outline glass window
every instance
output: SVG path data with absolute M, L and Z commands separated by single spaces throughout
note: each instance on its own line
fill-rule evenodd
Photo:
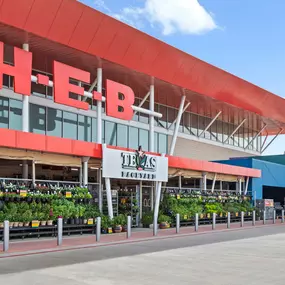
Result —
M 62 111 L 51 108 L 47 108 L 47 135 L 53 136 L 62 137 Z
M 117 145 L 123 147 L 128 147 L 128 127 L 124 125 L 118 124 L 117 125 Z
M 171 125 L 171 128 L 169 129 L 174 129 L 175 125 L 174 123 L 173 125 L 173 123 L 177 117 L 177 115 L 178 111 L 176 109 L 172 108 L 168 108 L 168 119 L 167 117 L 168 125 L 168 129 Z
M 149 133 L 148 131 L 143 129 L 139 129 L 139 145 L 143 147 L 141 148 L 146 151 L 150 150 L 149 149 Z
M 105 143 L 108 145 L 116 145 L 117 137 L 116 123 L 111 122 L 107 121 L 105 121 Z
M 63 111 L 63 136 L 64 138 L 75 139 L 76 141 L 77 137 L 77 114 L 72 113 Z
M 198 115 L 196 114 L 191 113 L 190 118 L 191 129 L 190 130 L 191 134 L 197 136 L 198 134 Z
M 139 114 L 139 120 L 140 122 L 148 124 L 149 122 L 149 116 L 148 114 L 140 113 Z M 149 103 L 147 100 L 142 106 L 142 108 L 147 109 L 149 109 Z
M 30 104 L 30 132 L 40 134 L 44 134 L 45 136 L 46 130 L 46 108 L 44 107 L 32 104 Z
M 80 140 L 90 142 L 91 140 L 91 118 L 86 116 L 80 115 L 78 115 L 78 140 Z
M 2 97 L 0 97 L 0 127 L 3 128 L 8 128 L 9 126 L 9 99 Z
M 92 118 L 92 136 L 91 141 L 93 142 L 97 142 L 97 120 L 96 118 Z
M 159 127 L 167 128 L 167 107 L 160 105 L 159 106 L 159 113 L 163 114 L 162 115 L 162 118 L 159 119 L 158 124 Z
M 139 143 L 139 136 L 138 129 L 133 127 L 130 127 L 129 130 L 129 148 L 136 149 L 138 149 Z
M 11 129 L 18 130 L 22 130 L 22 101 L 21 101 L 10 99 L 10 104 L 9 123 L 9 128 Z
M 159 141 L 159 153 L 163 153 L 166 154 L 168 153 L 167 148 L 168 150 L 168 146 L 167 135 L 163 134 L 159 134 L 159 139 L 158 137 Z

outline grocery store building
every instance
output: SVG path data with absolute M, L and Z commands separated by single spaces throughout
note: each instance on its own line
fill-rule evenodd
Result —
M 0 0 L 0 7 L 0 70 L 3 76 L 0 86 L 0 179 L 16 178 L 37 181 L 71 181 L 97 188 L 99 206 L 103 207 L 105 194 L 109 214 L 114 212 L 111 206 L 111 189 L 131 189 L 137 193 L 142 212 L 154 208 L 155 198 L 163 187 L 184 187 L 214 190 L 234 190 L 240 193 L 248 191 L 249 179 L 261 177 L 261 171 L 252 167 L 231 165 L 209 162 L 215 160 L 226 160 L 232 157 L 260 156 L 277 136 L 281 135 L 285 124 L 284 99 L 277 96 L 196 58 L 74 0 Z M 142 204 L 149 199 L 150 203 Z

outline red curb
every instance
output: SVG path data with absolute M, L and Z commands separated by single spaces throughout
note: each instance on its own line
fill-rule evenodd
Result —
M 145 238 L 137 239 L 128 239 L 120 241 L 110 242 L 100 244 L 100 243 L 86 245 L 82 245 L 67 247 L 38 250 L 34 250 L 15 253 L 11 252 L 12 253 L 7 253 L 1 252 L 5 255 L 0 255 L 0 259 L 15 257 L 27 256 L 34 255 L 42 254 L 59 252 L 84 249 L 99 247 L 113 246 L 117 245 L 126 244 L 131 244 L 150 241 L 159 240 L 165 240 L 173 238 L 179 238 L 193 236 L 210 234 L 231 231 L 236 231 L 252 229 L 266 227 L 270 227 L 281 226 L 284 224 L 268 224 L 255 226 L 241 227 L 227 229 L 217 230 L 212 230 L 201 232 L 194 232 L 182 234 L 178 234 L 174 233 L 173 235 L 161 236 Z

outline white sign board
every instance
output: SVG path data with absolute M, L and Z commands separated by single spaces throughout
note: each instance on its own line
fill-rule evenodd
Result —
M 114 178 L 119 179 L 138 180 L 155 181 L 168 182 L 168 158 L 163 156 L 157 156 L 145 154 L 140 148 L 135 152 L 124 151 L 108 148 L 105 146 L 103 146 L 103 171 L 102 176 L 105 178 Z

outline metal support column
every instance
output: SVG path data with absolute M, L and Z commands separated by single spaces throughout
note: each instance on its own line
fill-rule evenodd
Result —
M 224 182 L 220 181 L 220 191 L 224 190 L 223 189 L 223 183 Z
M 240 192 L 238 192 L 241 196 L 242 192 L 242 182 L 240 176 L 238 179 L 238 191 Z
M 99 242 L 100 242 L 101 232 L 101 217 L 97 217 L 96 220 L 96 241 Z
M 143 204 L 142 195 L 143 197 L 142 192 L 142 181 L 140 181 L 139 184 L 139 197 L 140 213 L 140 217 L 139 215 L 140 219 L 140 223 L 141 222 L 143 214 L 142 212 Z
M 113 211 L 112 198 L 111 187 L 110 178 L 105 178 L 106 191 L 107 197 L 108 214 L 111 220 L 112 218 L 113 220 L 114 215 L 113 217 Z
M 60 246 L 62 245 L 63 233 L 63 220 L 62 218 L 58 218 L 57 225 L 57 245 Z
M 244 195 L 247 195 L 248 187 L 249 181 L 249 177 L 247 177 L 246 180 L 245 188 L 244 193 Z
M 263 224 L 266 224 L 266 211 L 264 209 L 263 214 Z
M 157 223 L 158 217 L 159 207 L 160 203 L 161 191 L 162 182 L 157 182 L 156 185 L 156 192 L 155 203 L 154 212 L 153 229 L 153 233 L 155 237 L 157 234 L 157 229 L 158 221 Z
M 274 137 L 267 145 L 266 147 L 261 150 L 261 153 L 263 153 L 274 141 L 283 131 L 282 127 L 279 131 Z
M 172 155 L 174 154 L 175 147 L 178 133 L 180 124 L 184 106 L 186 96 L 182 96 L 180 105 L 177 117 L 177 122 L 176 122 L 172 138 L 171 147 L 170 145 L 170 150 L 169 154 Z
M 5 252 L 9 250 L 9 230 L 10 232 L 9 225 L 9 221 L 4 221 L 4 225 L 3 240 L 3 251 Z
M 212 229 L 215 230 L 216 226 L 216 213 L 213 213 L 212 222 Z
M 285 219 L 284 218 L 284 210 L 282 210 L 282 216 L 281 221 L 283 224 Z
M 178 234 L 180 231 L 180 214 L 177 214 L 176 217 L 176 233 Z
M 255 226 L 256 222 L 256 213 L 255 209 L 252 213 L 252 225 Z
M 131 230 L 132 220 L 131 216 L 128 216 L 127 219 L 127 238 L 129 239 L 131 236 Z
M 178 177 L 178 181 L 179 185 L 178 186 L 180 190 L 182 187 L 182 176 L 180 175 Z
M 36 176 L 36 171 L 35 162 L 33 159 L 32 164 L 32 185 L 35 186 Z
M 241 227 L 244 227 L 244 212 L 241 212 Z
M 83 169 L 83 186 L 86 187 L 88 186 L 88 165 L 89 157 L 84 157 L 83 159 L 82 157 Z
M 274 210 L 273 213 L 273 224 L 277 223 L 276 222 L 276 210 Z
M 197 212 L 195 215 L 195 230 L 197 233 L 199 226 L 199 216 Z
M 208 174 L 204 173 L 202 175 L 202 190 L 205 191 L 207 190 L 207 175 Z
M 150 152 L 154 152 L 154 117 L 155 116 L 151 115 L 149 117 L 149 148 Z M 154 112 L 154 85 L 151 85 L 150 88 L 150 99 L 149 110 L 152 112 Z
M 227 217 L 227 228 L 229 229 L 230 228 L 231 220 L 230 212 L 228 212 Z
M 99 186 L 98 193 L 98 198 L 99 210 L 101 214 L 103 211 L 103 198 L 102 187 L 103 189 L 102 182 L 102 171 L 100 167 L 98 170 L 98 181 L 99 185 L 98 188 Z
M 102 144 L 102 102 L 98 100 L 97 103 L 97 143 Z M 98 68 L 97 71 L 97 92 L 102 94 L 102 68 Z
M 215 185 L 216 181 L 217 173 L 215 173 L 212 185 L 212 189 L 211 190 L 213 194 L 215 187 Z
M 218 113 L 211 121 L 207 126 L 201 133 L 201 134 L 197 136 L 200 137 L 212 126 L 212 125 L 218 118 L 222 112 L 223 111 L 219 111 Z
M 23 95 L 22 98 L 22 105 L 23 103 L 22 110 L 22 131 L 25 132 L 29 132 L 29 96 Z M 24 50 L 28 52 L 29 50 L 29 45 L 28 43 L 24 43 L 22 47 L 23 49 Z

